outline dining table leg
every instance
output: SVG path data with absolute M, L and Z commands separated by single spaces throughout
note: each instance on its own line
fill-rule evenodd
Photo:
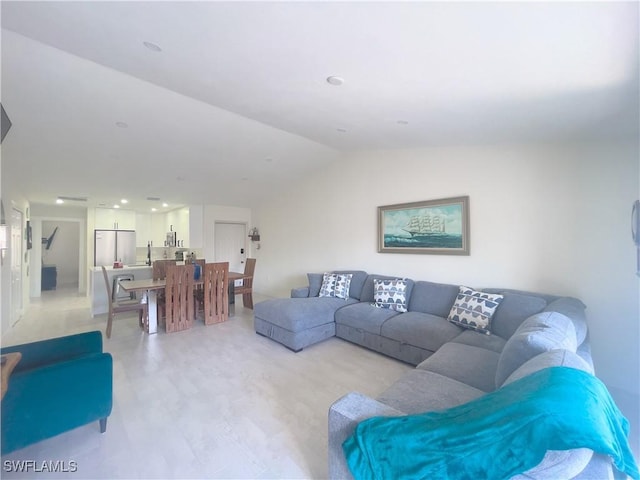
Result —
M 228 303 L 229 317 L 234 316 L 235 312 L 235 282 L 232 280 L 229 281 L 228 289 L 228 293 L 229 297 Z
M 148 316 L 148 333 L 153 334 L 157 333 L 158 320 L 157 309 L 157 290 L 148 290 L 146 294 L 147 298 Z

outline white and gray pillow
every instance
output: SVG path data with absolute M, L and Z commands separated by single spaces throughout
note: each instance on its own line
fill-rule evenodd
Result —
M 324 273 L 321 287 L 319 293 L 318 297 L 333 297 L 345 299 L 349 299 L 349 292 L 351 280 L 353 275 L 348 274 Z
M 407 283 L 406 279 L 374 279 L 374 302 L 372 305 L 378 308 L 385 308 L 400 312 L 407 312 Z
M 461 327 L 477 331 L 489 335 L 491 319 L 503 298 L 504 295 L 484 293 L 464 286 L 460 286 L 458 295 L 449 313 L 448 320 L 453 323 Z

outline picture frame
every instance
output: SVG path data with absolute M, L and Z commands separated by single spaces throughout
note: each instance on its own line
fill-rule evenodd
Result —
M 426 254 L 455 255 L 470 255 L 470 233 L 469 196 L 456 197 L 384 206 L 378 207 L 378 253 L 403 253 Z

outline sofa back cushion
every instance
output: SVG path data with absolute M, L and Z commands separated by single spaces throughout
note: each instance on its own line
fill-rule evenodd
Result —
M 309 292 L 308 297 L 315 297 L 319 296 L 319 293 L 322 285 L 323 279 L 323 273 L 308 273 L 307 276 L 309 284 Z
M 528 360 L 544 352 L 557 349 L 564 349 L 575 353 L 577 348 L 576 333 L 572 321 L 564 315 L 556 312 L 543 312 L 532 316 L 525 320 L 507 342 L 499 358 L 495 374 L 495 384 L 498 389 L 514 371 Z
M 459 292 L 459 285 L 442 284 L 425 281 L 416 281 L 409 302 L 409 311 L 415 311 L 434 315 L 447 318 Z
M 337 270 L 332 273 L 341 274 L 352 274 L 349 293 L 349 297 L 360 300 L 363 286 L 368 276 L 367 272 L 363 271 L 353 270 Z
M 531 295 L 517 293 L 503 292 L 504 298 L 492 318 L 491 325 L 491 333 L 499 336 L 506 340 L 510 338 L 522 323 L 529 317 L 544 310 L 547 305 L 547 301 L 542 297 Z

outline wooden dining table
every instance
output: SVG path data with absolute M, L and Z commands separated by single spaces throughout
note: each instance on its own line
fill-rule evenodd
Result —
M 122 289 L 127 292 L 142 292 L 146 299 L 148 310 L 148 321 L 144 323 L 145 332 L 149 334 L 153 334 L 157 333 L 158 321 L 158 314 L 157 303 L 158 293 L 166 288 L 166 279 L 157 280 L 149 279 L 142 279 L 140 280 L 123 280 L 119 282 Z M 229 283 L 229 315 L 233 316 L 235 312 L 235 281 L 240 280 L 249 279 L 253 276 L 238 272 L 234 272 L 230 271 L 228 275 Z M 195 285 L 202 284 L 204 280 L 200 279 L 194 281 Z

